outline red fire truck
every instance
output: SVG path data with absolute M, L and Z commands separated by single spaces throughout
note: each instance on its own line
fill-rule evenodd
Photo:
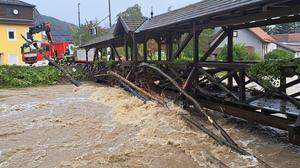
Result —
M 23 61 L 26 63 L 31 65 L 38 62 L 38 61 L 42 61 L 45 60 L 45 59 L 42 52 L 45 52 L 45 57 L 50 58 L 56 61 L 58 61 L 62 59 L 64 55 L 69 55 L 70 51 L 69 50 L 69 43 L 67 42 L 54 42 L 51 33 L 51 27 L 50 23 L 43 23 L 43 24 L 29 28 L 29 32 L 27 34 L 27 38 L 23 37 L 22 35 L 23 39 L 27 42 L 21 47 Z M 48 41 L 45 42 L 35 41 L 33 37 L 35 34 L 45 32 L 47 36 Z

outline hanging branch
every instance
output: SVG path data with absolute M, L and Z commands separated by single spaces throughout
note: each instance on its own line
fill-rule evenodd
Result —
M 224 91 L 233 97 L 234 99 L 239 100 L 239 98 L 228 89 L 223 85 L 219 83 L 218 82 L 216 79 L 204 70 L 202 68 L 198 68 L 199 71 L 207 77 L 207 79 L 209 79 L 212 83 L 216 85 Z
M 191 96 L 183 89 L 179 86 L 177 82 L 174 80 L 168 75 L 158 68 L 154 66 L 147 63 L 141 63 L 140 66 L 143 67 L 147 67 L 152 69 L 158 72 L 170 81 L 178 90 L 180 92 L 189 100 L 194 104 L 196 110 L 204 114 L 212 125 L 219 131 L 220 131 L 221 135 L 231 144 L 235 146 L 237 146 L 237 145 L 226 132 L 210 115 L 206 112 L 205 111 L 195 99 Z
M 245 155 L 252 156 L 259 160 L 258 161 L 264 165 L 264 166 L 269 168 L 270 166 L 262 160 L 243 149 L 239 147 L 234 143 L 235 144 L 230 143 L 227 139 L 225 140 L 221 138 L 213 132 L 206 128 L 202 123 L 197 120 L 192 116 L 188 115 L 181 115 L 182 119 L 193 126 L 201 130 L 207 134 L 215 140 L 221 145 L 225 145 L 229 147 L 240 154 Z M 106 76 L 113 76 L 118 79 L 119 82 L 126 88 L 135 96 L 136 96 L 145 102 L 150 100 L 139 93 L 141 93 L 147 96 L 152 100 L 158 102 L 163 106 L 166 104 L 159 99 L 155 97 L 154 97 L 145 91 L 116 73 L 111 71 L 110 70 Z M 216 125 L 216 121 L 215 123 L 210 116 L 209 119 L 210 123 L 212 120 Z M 131 87 L 137 90 L 137 93 L 135 90 L 131 89 Z M 204 110 L 201 111 L 205 114 Z M 201 109 L 201 106 L 196 102 L 200 107 Z M 172 83 L 175 82 L 171 80 Z M 179 87 L 177 83 L 177 87 Z M 146 66 L 146 65 L 147 64 L 143 65 Z
M 147 92 L 137 86 L 120 75 L 112 71 L 108 71 L 107 74 L 116 78 L 117 78 L 125 83 L 139 92 L 153 100 L 156 100 L 159 104 L 164 105 L 165 105 L 165 102 L 153 96 Z

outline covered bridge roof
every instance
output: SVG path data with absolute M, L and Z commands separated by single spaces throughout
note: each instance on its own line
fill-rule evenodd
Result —
M 253 6 L 261 5 L 262 3 L 266 1 L 267 0 L 203 0 L 203 1 L 193 4 L 187 6 L 164 14 L 160 15 L 154 17 L 145 24 L 140 30 L 141 31 L 152 29 L 174 24 L 185 21 L 202 17 L 208 17 L 209 15 L 213 15 L 217 14 L 221 12 L 231 11 L 235 9 L 247 8 Z
M 112 40 L 123 40 L 119 38 L 119 37 L 123 35 L 123 33 L 127 34 L 131 32 L 135 32 L 147 19 L 146 17 L 124 17 L 120 16 L 118 19 L 117 23 L 110 28 L 108 32 L 99 37 L 97 37 L 89 42 L 83 45 L 83 47 L 94 45 L 102 45 L 103 42 L 106 42 Z
M 145 33 L 150 32 L 157 33 L 165 31 L 179 31 L 190 30 L 194 25 L 201 29 L 219 27 L 226 26 L 230 26 L 235 29 L 244 28 L 258 27 L 268 23 L 271 20 L 273 24 L 273 18 L 280 17 L 290 17 L 291 15 L 300 20 L 299 18 L 300 8 L 300 0 L 203 0 L 203 1 L 160 15 L 156 16 L 145 21 L 139 20 L 143 23 L 137 28 L 137 24 L 133 24 L 135 30 L 134 32 L 137 37 L 144 38 Z M 135 23 L 131 19 L 128 23 Z M 120 23 L 124 22 L 122 17 Z M 255 22 L 256 26 L 253 26 Z M 262 25 L 258 25 L 259 22 Z
M 28 7 L 35 7 L 34 5 L 18 0 L 0 0 L 0 4 L 13 5 L 23 6 Z

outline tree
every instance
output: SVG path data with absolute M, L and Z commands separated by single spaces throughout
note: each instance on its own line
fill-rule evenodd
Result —
M 268 59 L 274 59 L 272 60 L 277 59 L 275 60 L 279 59 L 277 60 L 293 59 L 294 58 L 294 54 L 293 53 L 283 49 L 276 49 L 271 52 L 265 55 L 265 58 Z
M 252 53 L 248 52 L 248 51 L 244 44 L 235 44 L 233 50 L 233 57 L 234 61 L 244 61 L 255 60 L 259 60 L 261 59 L 258 54 L 254 53 Z M 227 59 L 227 45 L 225 45 L 222 49 L 219 55 L 218 56 L 218 60 L 226 61 Z
M 199 48 L 200 56 L 208 50 L 210 46 L 210 42 L 212 41 L 213 35 L 213 29 L 204 29 L 200 35 L 199 40 Z M 182 54 L 185 59 L 193 59 L 194 52 L 193 49 L 193 40 L 191 40 L 183 51 Z
M 143 17 L 142 11 L 141 10 L 141 6 L 140 6 L 137 4 L 134 5 L 134 6 L 127 8 L 127 10 L 118 14 L 117 16 L 119 17 L 121 16 L 126 18 L 127 17 Z
M 99 21 L 97 19 L 94 21 L 87 21 L 82 25 L 75 30 L 75 34 L 74 32 L 73 37 L 75 41 L 75 45 L 80 45 L 80 40 L 82 45 L 88 42 L 94 38 L 97 37 L 101 36 L 108 31 L 106 30 L 108 29 L 99 26 Z M 97 34 L 92 34 L 91 30 L 96 30 Z
M 295 23 L 284 23 L 286 24 L 281 24 L 275 25 L 275 26 L 272 31 L 273 33 L 271 34 L 283 34 L 294 33 L 296 28 L 295 25 L 296 27 Z

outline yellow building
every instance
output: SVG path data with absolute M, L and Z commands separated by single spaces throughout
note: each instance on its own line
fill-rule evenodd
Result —
M 23 65 L 22 56 L 20 48 L 25 42 L 21 35 L 26 36 L 27 32 L 29 31 L 29 27 L 33 26 L 34 22 L 34 12 L 35 6 L 18 0 L 0 0 L 0 65 Z M 38 35 L 37 40 L 41 40 L 41 35 Z

